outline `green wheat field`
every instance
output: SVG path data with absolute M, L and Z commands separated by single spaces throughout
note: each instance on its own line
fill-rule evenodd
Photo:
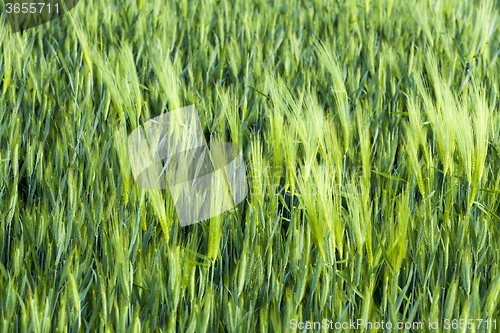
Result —
M 21 33 L 13 33 L 2 2 L 0 21 L 0 332 L 429 332 L 500 332 L 500 113 L 500 2 L 463 0 L 341 0 L 325 1 L 259 0 L 237 1 L 82 0 L 68 15 Z M 169 190 L 144 190 L 135 184 L 128 155 L 127 135 L 159 114 L 195 104 L 207 140 L 234 142 L 241 148 L 246 165 L 249 194 L 243 202 L 224 214 L 196 224 L 181 228 Z M 342 327 L 334 325 L 357 320 L 392 323 L 393 328 Z M 395 328 L 397 323 L 423 323 L 422 327 Z M 324 320 L 333 322 L 328 328 L 311 325 Z

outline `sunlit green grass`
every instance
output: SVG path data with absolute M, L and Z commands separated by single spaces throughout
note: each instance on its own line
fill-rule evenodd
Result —
M 402 1 L 159 1 L 117 1 L 81 1 L 71 13 L 50 23 L 14 35 L 4 13 L 0 18 L 0 324 L 2 332 L 149 332 L 292 332 L 290 321 L 320 321 L 423 322 L 427 332 L 429 322 L 437 321 L 444 332 L 444 319 L 497 319 L 497 327 L 484 325 L 470 332 L 494 332 L 499 330 L 500 115 L 498 111 L 500 36 L 500 4 L 494 1 L 446 0 Z M 127 151 L 127 134 L 156 115 L 195 103 L 208 141 L 230 141 L 240 146 L 247 164 L 249 196 L 233 210 L 204 222 L 181 228 L 168 190 L 143 190 L 134 183 Z

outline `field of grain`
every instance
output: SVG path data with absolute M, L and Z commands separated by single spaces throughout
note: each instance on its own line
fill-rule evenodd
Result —
M 363 332 L 368 327 L 344 328 L 334 324 L 357 320 L 393 324 L 370 332 L 401 332 L 396 323 L 423 323 L 422 329 L 406 328 L 406 332 L 434 331 L 433 322 L 444 332 L 499 332 L 500 281 L 500 120 L 499 107 L 500 3 L 496 1 L 452 0 L 397 1 L 393 0 L 260 0 L 236 1 L 82 0 L 68 15 L 18 34 L 12 31 L 2 2 L 0 20 L 0 332 Z M 161 113 L 195 104 L 207 141 L 232 142 L 241 148 L 246 166 L 249 194 L 243 202 L 221 215 L 181 228 L 169 190 L 144 190 L 133 181 L 127 147 L 127 134 Z M 333 326 L 307 329 L 309 324 L 327 319 Z

